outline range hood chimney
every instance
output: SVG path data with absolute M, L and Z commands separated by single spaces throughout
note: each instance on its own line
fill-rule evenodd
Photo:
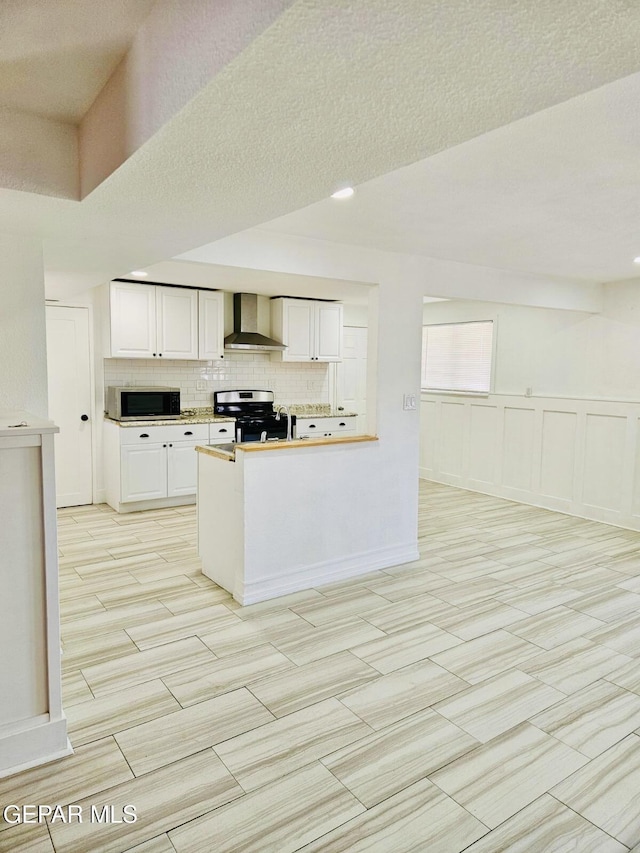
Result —
M 257 332 L 257 314 L 258 298 L 256 294 L 244 293 L 234 293 L 234 332 L 225 338 L 224 344 L 225 349 L 245 351 L 284 351 L 287 346 Z

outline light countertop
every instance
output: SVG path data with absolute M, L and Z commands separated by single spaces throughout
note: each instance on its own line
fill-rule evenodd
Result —
M 179 419 L 145 419 L 121 421 L 112 419 L 105 415 L 105 419 L 123 428 L 131 427 L 136 428 L 144 427 L 216 423 L 225 422 L 234 422 L 235 417 L 215 415 L 212 408 L 204 408 L 186 409 Z M 333 410 L 329 404 L 292 404 L 289 408 L 291 414 L 301 418 L 339 417 L 344 418 L 357 417 L 356 413 Z
M 177 426 L 214 423 L 227 422 L 234 422 L 234 417 L 218 416 L 213 415 L 186 415 L 179 418 L 171 419 L 148 419 L 120 421 L 112 419 L 105 415 L 105 420 L 115 424 L 123 428 L 131 427 L 138 428 L 142 427 L 165 426 Z
M 56 433 L 60 430 L 52 421 L 38 417 L 28 412 L 10 410 L 12 411 L 0 411 L 0 436 L 29 435 L 48 433 Z

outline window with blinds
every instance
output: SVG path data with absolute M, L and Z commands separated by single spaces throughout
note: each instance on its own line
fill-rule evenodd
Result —
M 487 393 L 491 390 L 493 339 L 493 321 L 475 321 L 462 323 L 429 325 L 423 327 L 422 373 L 422 389 L 427 390 L 460 391 Z

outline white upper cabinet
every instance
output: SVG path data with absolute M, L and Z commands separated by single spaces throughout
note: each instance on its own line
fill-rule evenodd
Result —
M 316 360 L 327 362 L 337 362 L 342 360 L 343 321 L 343 306 L 338 303 L 328 303 L 318 302 L 316 310 L 315 337 L 315 350 Z
M 110 286 L 109 318 L 110 322 L 110 357 L 137 358 L 198 359 L 198 290 L 184 288 L 156 286 L 125 282 L 112 282 Z
M 174 287 L 156 287 L 157 352 L 159 357 L 171 359 L 189 359 L 194 360 L 198 358 L 198 290 Z
M 209 360 L 220 359 L 224 357 L 224 293 L 219 291 L 204 291 L 198 291 L 199 311 L 198 358 Z
M 277 298 L 272 301 L 272 331 L 275 338 L 282 341 L 288 347 L 285 351 L 272 353 L 272 359 L 293 362 L 305 362 L 314 361 L 333 362 L 340 361 L 342 357 L 342 304 L 301 299 Z
M 280 323 L 273 324 L 276 339 L 287 345 L 287 350 L 273 354 L 277 357 L 281 355 L 282 361 L 309 361 L 313 360 L 314 353 L 313 349 L 315 321 L 314 303 L 306 300 L 277 299 L 273 301 L 276 316 L 280 315 Z
M 110 286 L 110 340 L 112 357 L 131 358 L 153 358 L 157 353 L 156 304 L 156 288 L 133 283 L 119 282 L 112 282 Z

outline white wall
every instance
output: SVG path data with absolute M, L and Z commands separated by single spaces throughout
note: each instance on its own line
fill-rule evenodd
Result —
M 47 417 L 46 327 L 45 323 L 42 248 L 39 239 L 0 233 L 0 410 L 23 409 L 41 417 Z
M 343 310 L 343 321 L 345 326 L 362 327 L 366 328 L 369 322 L 368 317 L 368 307 L 365 305 L 349 304 L 345 304 Z
M 494 393 L 484 397 L 424 393 L 421 402 L 421 477 L 640 530 L 640 282 L 634 281 L 604 286 L 604 309 L 599 315 L 473 302 L 427 304 L 423 312 L 425 322 L 458 322 L 483 318 L 497 320 L 497 337 Z M 524 397 L 526 386 L 532 387 L 532 397 Z
M 524 394 L 527 387 L 532 388 L 533 396 L 553 396 L 619 400 L 640 401 L 640 280 L 606 285 L 602 312 L 597 314 L 574 311 L 466 301 L 427 303 L 424 307 L 424 323 L 458 322 L 480 319 L 497 320 L 496 331 L 497 337 L 494 392 L 501 394 Z

